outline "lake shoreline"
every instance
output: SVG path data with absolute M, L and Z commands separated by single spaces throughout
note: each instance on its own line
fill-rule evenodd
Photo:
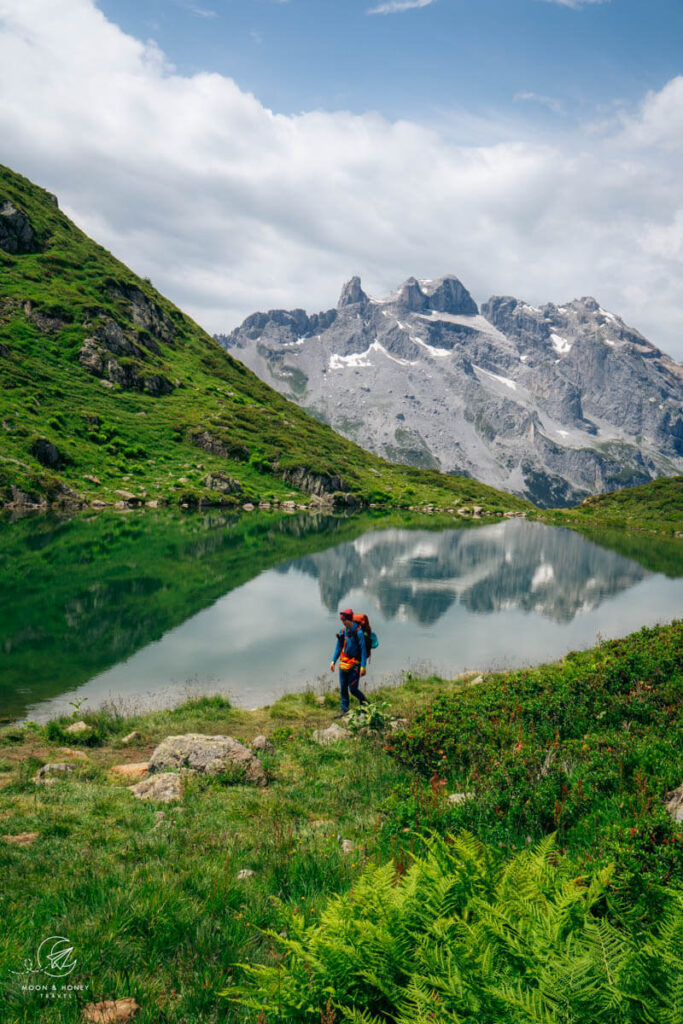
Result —
M 140 1009 L 135 1023 L 203 1021 L 207 1024 L 256 1022 L 259 1013 L 226 1001 L 221 992 L 255 984 L 254 969 L 280 963 L 279 934 L 289 935 L 298 920 L 311 930 L 325 917 L 332 893 L 347 894 L 363 874 L 393 863 L 397 885 L 431 833 L 474 832 L 502 865 L 541 843 L 548 830 L 560 830 L 553 862 L 564 880 L 609 878 L 622 903 L 628 899 L 632 917 L 619 927 L 647 933 L 683 884 L 683 828 L 667 825 L 659 810 L 665 790 L 683 780 L 683 762 L 671 742 L 675 711 L 683 702 L 683 623 L 641 631 L 533 669 L 451 680 L 412 677 L 373 695 L 374 725 L 335 720 L 338 694 L 292 693 L 254 712 L 235 708 L 220 698 L 201 698 L 171 710 L 127 718 L 77 709 L 69 719 L 0 730 L 0 859 L 9 881 L 4 905 L 8 963 L 16 973 L 46 935 L 68 936 L 78 962 L 60 1023 L 77 1024 L 85 1006 L 99 999 L 135 999 Z M 268 779 L 264 787 L 227 772 L 213 776 L 190 771 L 180 776 L 180 796 L 169 803 L 139 799 L 128 788 L 149 775 L 146 765 L 165 737 L 191 734 L 232 736 L 256 754 Z M 543 767 L 553 746 L 553 716 L 557 716 L 562 755 L 538 793 L 539 809 L 525 803 L 526 758 Z M 22 991 L 20 978 L 9 978 L 6 1003 L 25 1024 L 47 1020 L 39 993 Z M 566 823 L 553 824 L 554 775 L 566 758 L 576 763 L 566 781 Z M 316 732 L 341 724 L 345 731 L 326 745 L 316 741 Z M 463 766 L 479 747 L 484 757 L 476 772 Z M 655 848 L 636 839 L 660 828 Z M 587 827 L 596 815 L 608 815 L 603 825 Z M 633 721 L 625 732 L 620 721 L 626 713 Z M 610 766 L 625 758 L 622 776 Z M 70 769 L 45 769 L 50 764 L 71 765 Z M 647 758 L 647 776 L 637 774 Z

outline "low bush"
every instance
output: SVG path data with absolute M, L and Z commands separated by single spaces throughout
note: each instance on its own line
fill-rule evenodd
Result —
M 561 664 L 494 677 L 469 690 L 436 696 L 413 715 L 404 731 L 389 737 L 385 748 L 402 763 L 431 778 L 439 798 L 433 806 L 416 806 L 411 794 L 396 794 L 388 811 L 413 827 L 462 827 L 476 831 L 484 840 L 512 848 L 556 830 L 562 846 L 605 864 L 614 857 L 635 882 L 683 882 L 683 832 L 664 814 L 662 797 L 683 782 L 683 622 L 668 626 L 642 630 L 622 640 L 602 644 L 592 651 L 570 655 Z M 477 795 L 453 807 L 444 806 L 446 786 Z M 632 835 L 649 836 L 647 842 L 628 843 Z

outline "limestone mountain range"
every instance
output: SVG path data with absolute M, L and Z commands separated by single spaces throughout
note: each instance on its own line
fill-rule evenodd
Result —
M 220 343 L 261 378 L 338 431 L 364 447 L 391 460 L 463 474 L 527 498 L 544 507 L 574 504 L 584 497 L 683 472 L 683 367 L 591 297 L 537 307 L 511 297 L 494 296 L 479 307 L 457 277 L 450 275 L 434 280 L 409 279 L 381 301 L 366 295 L 357 276 L 344 285 L 337 307 L 311 316 L 301 309 L 253 313 L 231 334 L 216 336 Z

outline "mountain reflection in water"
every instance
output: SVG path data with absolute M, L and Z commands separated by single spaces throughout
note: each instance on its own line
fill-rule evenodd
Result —
M 579 611 L 595 610 L 603 601 L 643 580 L 649 573 L 633 561 L 591 543 L 572 531 L 515 520 L 467 531 L 451 531 L 435 534 L 400 529 L 365 535 L 341 546 L 283 564 L 276 571 L 284 574 L 295 568 L 317 580 L 323 605 L 332 612 L 342 605 L 345 596 L 361 582 L 364 592 L 373 598 L 384 618 L 405 617 L 425 626 L 435 624 L 458 599 L 470 611 L 481 614 L 512 609 L 534 612 L 560 623 L 571 621 Z
M 573 531 L 520 520 L 466 525 L 415 517 L 277 517 L 256 514 L 246 517 L 99 517 L 63 523 L 17 523 L 0 532 L 0 568 L 7 584 L 0 592 L 0 716 L 43 718 L 73 711 L 70 702 L 87 697 L 89 710 L 110 698 L 127 709 L 166 706 L 203 693 L 222 693 L 246 707 L 266 704 L 288 690 L 335 685 L 329 670 L 340 606 L 367 611 L 381 642 L 368 671 L 369 686 L 400 679 L 406 669 L 453 675 L 465 669 L 511 668 L 556 659 L 571 650 L 593 646 L 599 636 L 618 637 L 646 625 L 671 620 L 683 610 L 683 571 L 674 541 L 609 535 L 592 541 Z

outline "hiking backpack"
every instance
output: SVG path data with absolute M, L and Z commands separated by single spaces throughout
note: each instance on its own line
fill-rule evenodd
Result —
M 372 632 L 368 616 L 364 613 L 354 613 L 353 618 L 354 624 L 359 625 L 364 635 L 366 648 L 366 656 L 368 660 L 371 655 L 371 651 L 378 646 L 378 640 L 376 634 Z

